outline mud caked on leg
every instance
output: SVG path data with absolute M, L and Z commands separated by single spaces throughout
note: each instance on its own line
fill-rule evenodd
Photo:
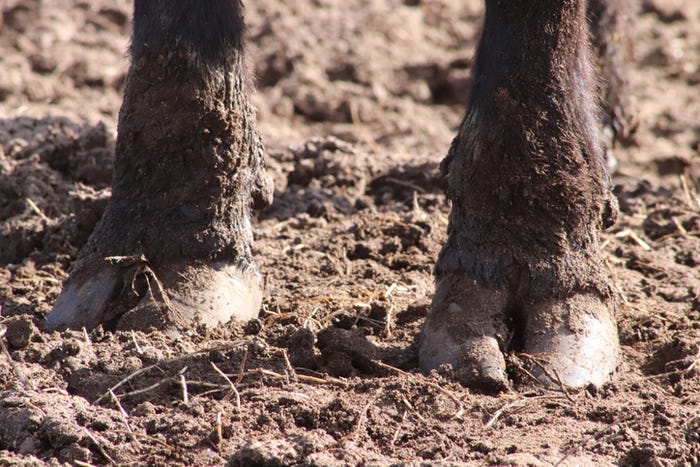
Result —
M 542 364 L 531 372 L 547 384 L 558 378 L 565 385 L 601 384 L 609 379 L 617 364 L 618 347 L 612 297 L 598 254 L 598 235 L 609 207 L 608 179 L 604 160 L 586 14 L 586 2 L 578 0 L 503 2 L 487 0 L 485 21 L 473 76 L 474 85 L 467 110 L 442 168 L 448 183 L 448 197 L 453 201 L 447 240 L 436 265 L 437 291 L 420 341 L 420 367 L 427 372 L 449 362 L 465 384 L 490 391 L 507 387 L 503 352 L 514 350 L 530 354 Z
M 255 126 L 255 113 L 248 99 L 251 88 L 244 65 L 242 4 L 235 0 L 196 2 L 185 0 L 137 0 L 135 4 L 130 68 L 119 118 L 112 196 L 101 220 L 79 255 L 47 321 L 49 329 L 63 326 L 92 328 L 101 323 L 140 327 L 204 324 L 211 327 L 234 318 L 245 320 L 257 316 L 262 294 L 260 277 L 251 255 L 250 207 L 261 207 L 271 203 L 272 187 L 263 167 L 263 148 Z

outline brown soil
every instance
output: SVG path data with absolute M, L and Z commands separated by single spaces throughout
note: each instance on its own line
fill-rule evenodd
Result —
M 131 4 L 125 0 L 7 0 L 1 3 L 0 58 L 0 333 L 8 352 L 0 355 L 0 465 L 81 464 L 235 465 L 476 464 L 521 465 L 700 465 L 700 100 L 700 3 L 694 0 L 645 0 L 633 29 L 634 56 L 633 87 L 640 126 L 634 145 L 616 149 L 615 192 L 622 208 L 619 222 L 604 234 L 602 250 L 618 300 L 623 359 L 616 381 L 601 388 L 565 392 L 534 386 L 519 365 L 524 356 L 508 357 L 516 389 L 496 397 L 476 394 L 451 381 L 449 372 L 424 377 L 418 373 L 415 342 L 433 291 L 432 267 L 445 235 L 448 207 L 437 168 L 456 129 L 469 90 L 468 76 L 480 23 L 481 1 L 441 0 L 256 1 L 247 6 L 251 59 L 257 74 L 259 120 L 276 184 L 275 202 L 255 222 L 255 255 L 266 281 L 266 297 L 259 321 L 181 337 L 154 332 L 44 332 L 41 327 L 73 259 L 100 217 L 109 193 L 116 120 L 124 84 Z

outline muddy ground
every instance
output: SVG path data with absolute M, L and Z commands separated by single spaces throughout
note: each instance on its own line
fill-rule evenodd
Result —
M 259 120 L 276 184 L 275 205 L 260 214 L 255 225 L 257 259 L 266 280 L 266 297 L 259 321 L 176 338 L 155 332 L 45 332 L 41 327 L 72 261 L 99 218 L 108 196 L 117 115 L 124 84 L 131 4 L 124 0 L 1 0 L 0 39 L 0 333 L 8 352 L 0 356 L 0 465 L 292 465 L 482 464 L 503 465 L 700 465 L 700 10 L 698 1 L 645 0 L 634 22 L 632 87 L 640 126 L 633 144 L 615 149 L 618 164 L 613 179 L 621 207 L 620 221 L 603 235 L 602 252 L 619 298 L 618 316 L 623 358 L 616 381 L 599 388 L 565 392 L 534 385 L 520 369 L 521 355 L 508 356 L 516 387 L 498 397 L 476 394 L 451 381 L 448 374 L 419 375 L 415 341 L 433 293 L 432 266 L 444 237 L 449 209 L 437 171 L 465 106 L 482 8 L 477 0 L 263 0 L 247 2 L 251 61 L 257 74 Z

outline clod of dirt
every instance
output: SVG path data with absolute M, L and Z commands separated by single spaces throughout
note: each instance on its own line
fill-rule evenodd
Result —
M 639 447 L 635 447 L 629 450 L 620 460 L 618 465 L 621 467 L 659 467 L 663 465 L 657 458 L 653 448 L 649 447 L 641 446 Z
M 26 315 L 19 315 L 8 319 L 3 323 L 6 327 L 6 338 L 10 349 L 17 350 L 26 347 L 30 341 L 31 337 L 37 333 L 38 331 L 31 319 Z
M 300 447 L 285 439 L 275 439 L 266 441 L 255 441 L 251 442 L 232 455 L 227 464 L 227 467 L 281 467 L 292 464 L 295 464 L 301 461 L 301 456 Z
M 315 138 L 300 147 L 292 149 L 295 164 L 294 169 L 288 176 L 288 181 L 290 185 L 310 186 L 317 189 L 328 189 L 345 187 L 350 190 L 356 195 L 362 194 L 366 185 L 368 159 L 366 155 L 359 154 L 351 144 L 334 137 Z M 313 180 L 317 180 L 317 185 L 312 185 Z
M 379 359 L 380 350 L 366 338 L 362 332 L 357 330 L 347 330 L 336 328 L 328 328 L 318 333 L 318 346 L 324 358 L 325 369 L 330 373 L 336 376 L 350 376 L 355 374 L 359 371 L 365 373 L 374 373 L 378 367 L 371 361 Z
M 315 335 L 309 329 L 305 328 L 300 328 L 291 335 L 288 339 L 289 358 L 293 366 L 309 369 L 316 369 L 318 366 L 318 359 L 314 352 Z
M 646 372 L 651 375 L 673 372 L 682 372 L 689 369 L 700 356 L 700 345 L 697 340 L 687 336 L 679 336 L 657 350 L 649 360 L 645 366 Z

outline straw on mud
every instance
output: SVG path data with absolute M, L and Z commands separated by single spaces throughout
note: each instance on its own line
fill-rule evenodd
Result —
M 365 125 L 361 120 L 359 113 L 357 104 L 355 101 L 351 101 L 350 107 L 350 111 L 351 121 L 358 131 L 359 135 L 369 147 L 372 151 L 379 154 L 381 149 L 372 135 Z
M 687 236 L 688 232 L 685 228 L 676 217 L 672 217 L 671 219 L 674 224 L 682 236 Z
M 133 330 L 131 330 L 131 334 L 132 340 L 134 344 L 135 348 L 139 354 L 143 354 L 143 350 L 138 343 L 136 339 L 135 331 Z
M 401 421 L 398 425 L 394 434 L 392 437 L 392 442 L 390 444 L 395 445 L 398 439 L 403 423 L 405 423 L 408 413 L 407 409 L 406 411 L 405 409 L 402 415 Z
M 696 209 L 700 208 L 700 198 L 695 194 L 691 193 L 689 186 L 688 179 L 689 178 L 687 173 L 679 175 L 680 182 L 688 207 L 692 209 Z
M 166 365 L 215 351 L 228 350 L 248 343 L 248 341 L 241 340 L 229 344 L 206 349 L 189 353 L 176 357 L 158 362 L 135 371 L 128 375 L 110 388 L 113 392 L 114 391 L 131 380 L 153 369 L 158 368 L 162 365 Z M 109 391 L 107 391 L 94 402 L 97 404 L 109 395 Z M 156 387 L 166 382 L 162 381 L 152 386 Z M 135 392 L 130 392 L 132 396 Z
M 404 405 L 410 412 L 412 416 L 418 420 L 423 423 L 426 423 L 426 420 L 417 412 L 406 398 L 402 393 L 401 397 L 401 401 Z
M 563 383 L 560 376 L 556 370 L 552 367 L 551 372 L 541 360 L 534 356 L 526 353 L 519 353 L 518 356 L 524 358 L 534 364 L 539 368 L 540 368 L 550 381 L 555 382 L 558 384 L 560 390 L 565 396 L 568 399 L 572 402 L 574 401 L 566 387 Z
M 186 404 L 190 403 L 189 402 L 189 398 L 187 386 L 187 382 L 184 374 L 180 374 L 180 383 L 182 388 L 182 392 L 183 402 Z
M 494 413 L 484 426 L 485 430 L 494 425 L 497 420 L 505 413 L 511 410 L 516 409 L 515 411 L 526 408 L 528 406 L 534 401 L 550 399 L 557 399 L 562 397 L 558 395 L 547 394 L 549 395 L 544 395 L 529 397 L 521 397 L 504 405 Z
M 241 408 L 241 400 L 240 395 L 237 389 L 229 377 L 212 362 L 210 361 L 211 365 L 214 369 L 230 386 L 230 390 L 228 394 L 224 396 L 224 400 L 228 400 L 232 394 L 235 396 L 236 409 L 240 412 Z
M 13 359 L 6 346 L 5 346 L 3 338 L 6 333 L 7 329 L 6 327 L 0 327 L 0 349 L 7 359 L 12 369 L 26 390 L 27 389 L 33 389 L 33 386 L 30 381 L 26 377 L 21 369 Z
M 222 412 L 218 410 L 216 417 L 216 423 L 215 427 L 217 438 L 217 448 L 220 453 L 221 450 L 221 445 L 223 440 L 222 425 Z
M 652 250 L 651 246 L 638 236 L 635 232 L 630 229 L 625 229 L 613 235 L 617 238 L 630 238 L 636 242 L 642 248 L 647 251 L 651 251 Z
M 38 206 L 29 198 L 25 198 L 25 200 L 31 209 L 43 220 L 48 224 L 52 224 L 54 222 L 49 218 L 48 218 Z
M 93 464 L 88 463 L 80 460 L 74 459 L 73 461 L 75 465 L 79 466 L 80 467 L 98 467 Z
M 87 435 L 93 442 L 101 455 L 112 465 L 116 465 L 116 462 L 111 458 L 102 445 L 98 440 L 95 435 L 94 435 L 86 428 L 83 429 Z
M 309 326 L 310 322 L 317 326 L 318 329 L 321 329 L 322 327 L 321 323 L 317 321 L 317 320 L 313 318 L 318 311 L 319 307 L 315 306 L 310 313 L 306 318 L 303 323 L 302 327 L 311 330 Z
M 172 382 L 172 378 L 167 378 L 169 379 L 162 380 L 144 388 L 128 392 L 120 394 L 121 398 L 130 397 L 146 393 L 168 383 Z
M 464 413 L 464 408 L 462 403 L 454 394 L 437 384 L 430 381 L 423 377 L 419 380 L 424 384 L 437 390 L 445 395 L 454 402 L 458 409 L 451 417 L 457 419 L 461 418 Z M 401 375 L 410 377 L 414 376 L 412 374 L 378 360 L 371 360 L 372 363 L 395 372 Z
M 394 317 L 393 313 L 394 309 L 393 305 L 389 305 L 389 306 L 386 313 L 385 324 L 385 337 L 391 337 L 394 323 L 393 321 Z
M 239 384 L 240 382 L 243 378 L 245 373 L 245 369 L 249 353 L 249 347 L 246 347 L 241 363 L 239 368 L 239 372 L 237 376 L 235 384 Z
M 285 361 L 285 364 L 292 380 L 296 382 L 297 378 L 296 372 L 291 363 L 288 357 L 288 354 L 286 349 L 279 348 L 278 350 L 282 355 Z
M 128 422 L 128 418 L 129 416 L 125 410 L 124 409 L 119 400 L 113 391 L 110 388 L 109 392 L 112 399 L 115 404 L 119 410 L 121 414 L 123 421 L 124 424 L 129 432 L 133 434 L 133 431 L 130 426 Z

